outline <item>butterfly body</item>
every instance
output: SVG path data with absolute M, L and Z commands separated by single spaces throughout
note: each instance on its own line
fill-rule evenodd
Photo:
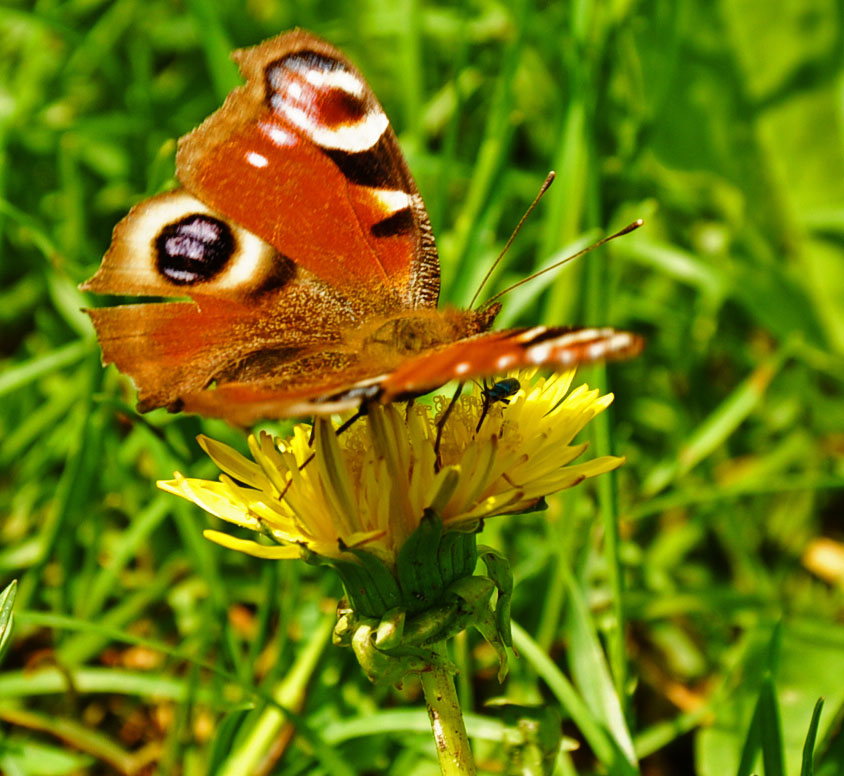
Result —
M 371 400 L 391 401 L 424 393 L 455 378 L 494 375 L 528 363 L 566 366 L 602 358 L 633 355 L 642 345 L 637 336 L 608 329 L 574 330 L 545 328 L 489 332 L 499 307 L 497 303 L 478 310 L 438 309 L 439 265 L 428 216 L 384 111 L 359 72 L 338 50 L 309 33 L 295 30 L 234 55 L 247 82 L 231 93 L 221 108 L 180 141 L 176 162 L 180 188 L 139 203 L 115 228 L 112 243 L 98 272 L 82 288 L 100 293 L 173 298 L 169 301 L 90 310 L 107 363 L 114 363 L 136 381 L 141 411 L 162 407 L 222 417 L 245 425 L 260 418 L 335 412 Z

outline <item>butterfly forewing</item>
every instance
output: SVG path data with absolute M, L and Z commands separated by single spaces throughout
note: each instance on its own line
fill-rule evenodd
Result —
M 234 55 L 248 83 L 228 96 L 224 106 L 180 142 L 177 163 L 180 181 L 198 198 L 274 246 L 280 252 L 335 287 L 377 294 L 384 301 L 392 294 L 398 307 L 435 307 L 439 288 L 438 262 L 427 214 L 385 113 L 360 73 L 337 49 L 308 33 L 296 30 Z
M 458 341 L 404 363 L 385 378 L 382 387 L 382 401 L 389 401 L 427 392 L 452 379 L 459 380 L 500 375 L 519 368 L 539 366 L 567 369 L 592 362 L 633 357 L 639 353 L 643 345 L 642 339 L 635 335 L 609 328 L 594 328 L 574 329 L 541 326 L 532 328 L 493 332 Z
M 643 340 L 637 335 L 609 328 L 573 329 L 540 326 L 531 328 L 487 333 L 456 341 L 405 360 L 395 370 L 379 374 L 362 368 L 359 380 L 351 381 L 353 370 L 335 376 L 326 371 L 318 385 L 299 384 L 281 392 L 268 380 L 257 380 L 250 383 L 232 383 L 186 396 L 184 410 L 206 415 L 224 415 L 238 424 L 248 425 L 262 418 L 333 413 L 356 408 L 366 401 L 390 401 L 406 399 L 426 393 L 450 381 L 494 376 L 521 368 L 536 366 L 567 369 L 583 364 L 634 357 L 643 348 Z

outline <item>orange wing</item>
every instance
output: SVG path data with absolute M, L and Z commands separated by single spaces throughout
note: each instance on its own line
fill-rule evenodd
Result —
M 641 351 L 644 341 L 638 335 L 609 328 L 574 329 L 539 326 L 533 328 L 484 333 L 458 340 L 405 358 L 395 368 L 378 373 L 377 362 L 364 362 L 336 373 L 325 372 L 320 384 L 308 384 L 307 379 L 282 391 L 269 380 L 230 383 L 185 396 L 182 408 L 186 411 L 211 416 L 222 416 L 235 423 L 248 425 L 263 418 L 327 414 L 355 409 L 369 401 L 387 402 L 411 398 L 431 391 L 450 381 L 497 376 L 514 369 L 535 366 L 569 369 L 585 363 L 634 357 Z
M 439 265 L 427 214 L 385 113 L 360 73 L 338 50 L 310 33 L 296 30 L 234 54 L 247 83 L 232 92 L 221 108 L 180 141 L 177 159 L 178 178 L 192 194 L 223 215 L 261 238 L 293 261 L 339 289 L 363 289 L 378 296 L 394 295 L 400 308 L 435 307 L 439 289 Z

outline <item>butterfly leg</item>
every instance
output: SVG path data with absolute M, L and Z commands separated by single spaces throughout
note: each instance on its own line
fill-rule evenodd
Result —
M 405 422 L 408 422 L 410 418 L 410 414 L 413 407 L 415 403 L 415 399 L 411 397 L 411 399 L 407 401 L 406 406 L 405 418 Z
M 463 390 L 464 382 L 460 382 L 453 396 L 440 419 L 437 422 L 437 431 L 435 444 L 436 466 L 436 470 L 439 471 L 441 467 L 440 450 L 443 428 L 457 401 Z

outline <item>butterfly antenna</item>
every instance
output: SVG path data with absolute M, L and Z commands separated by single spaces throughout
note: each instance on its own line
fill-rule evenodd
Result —
M 608 236 L 603 237 L 594 243 L 559 261 L 527 277 L 522 279 L 491 297 L 483 304 L 486 306 L 518 287 L 536 278 L 584 255 L 617 238 L 630 233 L 641 227 L 644 223 L 644 219 L 637 219 L 637 220 L 620 230 Z
M 496 259 L 490 267 L 476 291 L 469 305 L 470 310 L 472 308 L 485 285 L 500 262 L 509 249 L 524 223 L 553 182 L 556 174 L 554 171 L 550 171 L 547 176 L 534 200 L 522 217 L 513 231 L 504 247 Z

